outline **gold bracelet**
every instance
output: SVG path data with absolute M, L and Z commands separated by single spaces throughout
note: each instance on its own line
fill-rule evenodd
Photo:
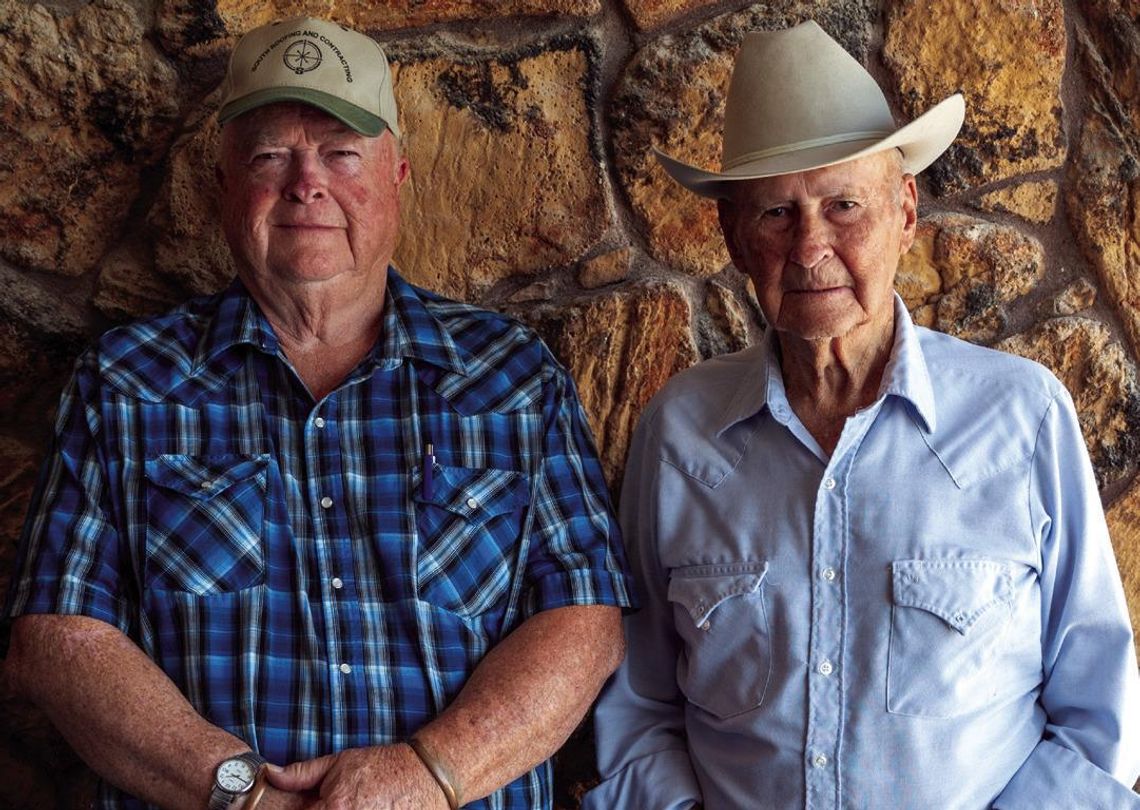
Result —
M 418 757 L 443 792 L 450 810 L 459 810 L 460 804 L 457 790 L 450 781 L 437 760 L 428 752 L 420 741 L 413 736 L 406 741 L 408 745 Z
M 247 800 L 241 810 L 255 810 L 262 799 L 269 786 L 267 776 L 268 768 L 266 765 L 262 765 L 258 772 L 253 786 Z

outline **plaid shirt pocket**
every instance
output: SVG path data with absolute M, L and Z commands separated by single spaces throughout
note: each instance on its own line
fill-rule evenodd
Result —
M 418 540 L 417 576 L 419 598 L 463 616 L 476 616 L 498 606 L 509 589 L 511 576 L 519 554 L 525 509 L 530 500 L 528 476 L 520 472 L 497 469 L 477 469 L 435 465 L 431 492 L 425 492 L 422 484 L 415 493 Z
M 169 454 L 145 461 L 147 510 L 147 587 L 186 592 L 202 596 L 250 587 L 264 581 L 265 565 L 262 539 L 268 456 L 223 455 L 202 457 Z

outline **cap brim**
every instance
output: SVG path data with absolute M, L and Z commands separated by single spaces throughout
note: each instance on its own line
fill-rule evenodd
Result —
M 371 137 L 380 135 L 388 125 L 383 119 L 341 99 L 321 91 L 302 87 L 274 87 L 253 92 L 241 97 L 226 105 L 218 113 L 218 122 L 223 125 L 234 118 L 253 109 L 269 104 L 287 101 L 295 101 L 309 104 L 333 116 L 360 134 Z
M 812 170 L 856 159 L 894 148 L 900 149 L 904 157 L 904 169 L 911 174 L 917 174 L 936 160 L 955 139 L 964 121 L 965 106 L 962 94 L 954 94 L 884 139 L 852 141 L 789 151 L 744 163 L 725 172 L 713 172 L 684 163 L 657 149 L 653 149 L 655 156 L 670 177 L 696 194 L 711 198 L 727 197 L 734 183 L 741 180 L 758 179 Z

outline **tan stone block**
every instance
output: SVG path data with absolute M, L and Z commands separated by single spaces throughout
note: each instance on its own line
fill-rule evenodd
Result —
M 1114 482 L 1135 469 L 1140 423 L 1140 407 L 1135 370 L 1122 345 L 1113 339 L 1107 327 L 1098 321 L 1080 317 L 1066 317 L 1045 321 L 1026 332 L 1002 341 L 996 348 L 1029 358 L 1045 365 L 1061 380 L 1073 397 L 1084 438 L 1088 446 L 1101 488 Z
M 188 297 L 182 288 L 155 273 L 153 257 L 139 240 L 131 240 L 114 248 L 99 264 L 99 273 L 95 296 L 92 302 L 99 311 L 116 321 L 122 321 L 160 314 L 170 309 Z
M 900 263 L 903 282 L 900 292 L 912 313 L 922 310 L 925 325 L 971 341 L 985 343 L 995 340 L 1005 326 L 1005 306 L 1031 291 L 1044 275 L 1044 250 L 1037 241 L 1012 228 L 960 215 L 934 215 L 920 222 L 915 245 Z M 933 307 L 928 314 L 924 306 Z
M 1094 269 L 1101 287 L 1116 310 L 1134 350 L 1140 349 L 1140 289 L 1135 282 L 1140 270 L 1140 177 L 1138 151 L 1098 105 L 1092 104 L 1089 109 L 1067 167 L 1064 185 L 1069 223 L 1085 258 Z
M 1140 631 L 1140 481 L 1134 481 L 1130 489 L 1114 501 L 1106 512 L 1107 521 L 1118 568 L 1120 572 L 1134 632 Z M 1140 647 L 1137 651 L 1140 660 Z
M 647 30 L 659 27 L 681 16 L 703 8 L 715 5 L 718 0 L 624 0 L 625 7 L 639 30 Z
M 1063 2 L 1059 0 L 929 0 L 921 3 L 889 2 L 883 59 L 896 78 L 898 95 L 908 119 L 914 117 L 959 90 L 966 98 L 966 122 L 953 147 L 923 175 L 938 194 L 1061 165 L 1065 151 L 1060 92 L 1066 46 Z
M 650 254 L 660 262 L 701 277 L 718 273 L 729 260 L 717 220 L 716 204 L 689 192 L 667 176 L 651 153 L 654 146 L 684 161 L 712 169 L 719 168 L 724 100 L 735 54 L 744 35 L 749 31 L 782 28 L 812 16 L 858 58 L 865 58 L 870 29 L 868 11 L 837 2 L 793 2 L 781 4 L 779 11 L 763 4 L 723 16 L 695 29 L 650 41 L 633 57 L 616 86 L 611 111 L 615 164 L 639 225 L 648 239 Z
M 531 274 L 577 261 L 608 231 L 614 216 L 601 166 L 591 147 L 593 129 L 586 97 L 593 69 L 585 42 L 555 45 L 534 54 L 500 53 L 478 61 L 443 57 L 399 63 L 394 72 L 403 128 L 407 136 L 411 175 L 403 196 L 403 224 L 395 262 L 410 280 L 453 297 L 471 299 L 508 275 Z
M 1118 128 L 1131 133 L 1134 147 L 1140 128 L 1140 28 L 1137 24 L 1137 16 L 1140 11 L 1135 0 L 1081 0 L 1080 9 L 1086 25 L 1078 33 L 1079 51 L 1091 93 L 1104 108 L 1113 110 Z
M 376 3 L 346 2 L 342 0 L 272 0 L 268 2 L 250 3 L 245 0 L 218 0 L 217 11 L 230 31 L 243 32 L 277 19 L 306 15 L 335 20 L 358 30 L 367 31 L 390 30 L 463 20 L 473 20 L 520 15 L 555 15 L 592 16 L 601 10 L 601 0 L 498 0 L 492 3 L 485 0 L 388 0 Z
M 978 207 L 985 211 L 1010 213 L 1037 224 L 1047 224 L 1054 216 L 1059 187 L 1055 181 L 1040 181 L 1023 183 L 994 191 L 982 196 L 978 203 Z
M 753 337 L 758 339 L 762 333 L 759 328 L 754 330 L 750 329 L 750 320 L 745 309 L 732 289 L 724 284 L 714 280 L 707 283 L 705 298 L 705 310 L 723 337 L 716 340 L 706 353 L 710 355 L 741 350 L 748 346 Z
M 578 279 L 579 285 L 586 289 L 593 289 L 615 283 L 624 279 L 628 276 L 631 268 L 632 250 L 627 247 L 616 250 L 610 251 L 586 260 L 582 264 L 578 273 Z
M 654 283 L 627 287 L 579 301 L 516 312 L 536 328 L 573 377 L 599 450 L 607 480 L 615 489 L 620 480 L 631 435 L 643 407 L 669 377 L 699 360 L 690 326 L 693 311 L 682 288 L 675 284 Z
M 68 13 L 36 4 L 0 3 L 0 26 L 6 43 L 0 52 L 0 131 L 0 209 L 6 213 L 0 224 L 0 255 L 19 266 L 70 276 L 89 271 L 121 229 L 140 187 L 140 175 L 161 157 L 169 141 L 178 112 L 179 84 L 175 70 L 151 46 L 134 4 L 120 0 L 97 0 Z

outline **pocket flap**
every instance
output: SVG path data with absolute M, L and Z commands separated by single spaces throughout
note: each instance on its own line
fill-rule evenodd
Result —
M 918 608 L 937 616 L 958 633 L 965 635 L 983 614 L 993 606 L 1013 601 L 1012 571 L 1009 564 L 994 560 L 901 560 L 892 563 L 894 605 Z
M 690 566 L 674 569 L 671 573 L 667 593 L 668 600 L 681 605 L 688 611 L 696 625 L 702 625 L 722 602 L 731 597 L 755 592 L 760 588 L 768 569 L 768 562 L 745 563 Z
M 245 455 L 190 456 L 178 454 L 165 454 L 145 461 L 145 476 L 150 482 L 197 500 L 206 500 L 223 491 L 237 482 L 251 478 L 264 471 L 268 463 L 268 454 Z
M 433 469 L 433 480 L 430 492 L 426 492 L 423 484 L 422 471 L 418 470 L 414 498 L 417 502 L 433 504 L 474 522 L 481 522 L 491 517 L 508 513 L 529 503 L 529 477 L 520 472 L 493 468 L 477 469 L 436 464 Z

